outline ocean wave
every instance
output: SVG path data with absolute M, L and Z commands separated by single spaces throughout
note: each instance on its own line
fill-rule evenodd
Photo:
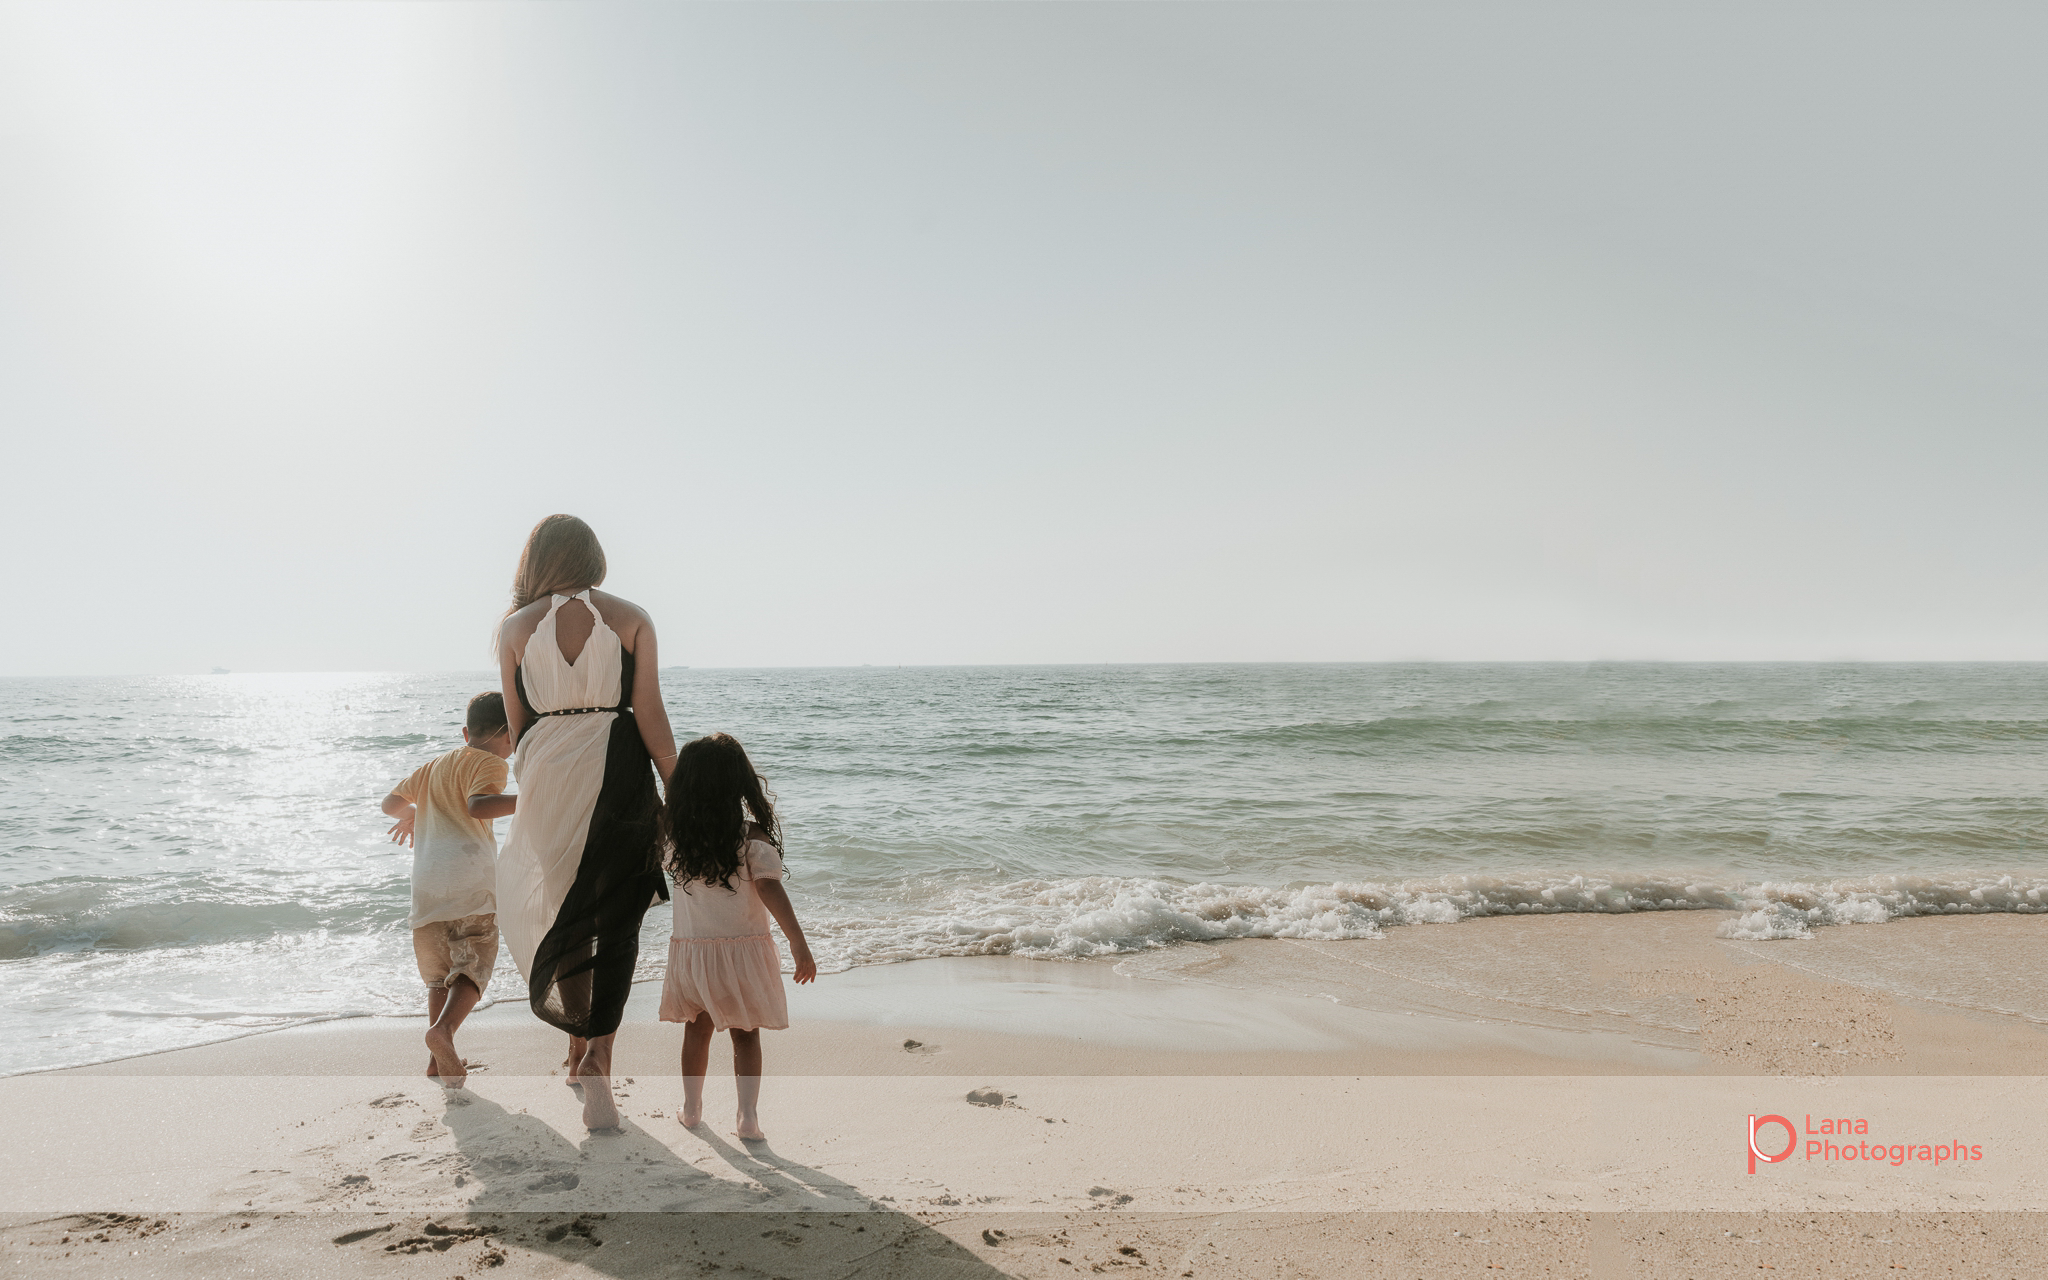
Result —
M 1881 876 L 1868 879 L 1817 884 L 1772 881 L 1749 886 L 1743 896 L 1741 915 L 1722 924 L 1716 934 L 1724 939 L 1757 941 L 1811 939 L 1815 928 L 1849 924 L 1875 924 L 1902 917 L 1949 914 L 2034 913 L 2048 911 L 2048 881 L 2006 876 L 1968 880 L 1939 880 L 1915 876 Z
M 2029 744 L 2048 745 L 2048 720 L 1921 716 L 1783 717 L 1687 715 L 1681 716 L 1530 716 L 1525 708 L 1512 715 L 1475 707 L 1477 714 L 1396 716 L 1350 721 L 1323 721 L 1216 731 L 1213 739 L 1259 746 L 1305 748 L 1345 754 L 1394 746 L 1492 753 L 1551 751 L 1565 744 L 1586 747 L 1636 746 L 1685 753 L 1801 749 L 1819 745 L 1885 752 L 1956 751 Z
M 210 902 L 188 903 L 139 903 L 78 911 L 61 911 L 0 919 L 0 960 L 11 960 L 57 951 L 131 951 L 162 947 L 195 946 L 310 933 L 324 922 L 307 906 L 292 902 L 238 903 Z
M 340 749 L 351 750 L 380 751 L 415 747 L 445 740 L 422 733 L 384 735 L 361 735 L 337 739 L 334 745 Z
M 1327 941 L 1381 938 L 1388 929 L 1500 915 L 1715 910 L 1739 913 L 1722 925 L 1719 936 L 1741 940 L 1810 938 L 1815 928 L 1935 914 L 2048 912 L 2048 881 L 2007 876 L 1949 879 L 1902 876 L 1816 882 L 1772 881 L 1722 884 L 1679 877 L 1570 875 L 1549 877 L 1456 876 L 1399 882 L 1343 882 L 1273 887 L 1110 877 L 1013 881 L 999 885 L 951 884 L 884 916 L 825 913 L 809 931 L 822 956 L 834 969 L 936 956 L 1004 954 L 1046 958 L 1073 958 L 1138 951 L 1188 941 L 1263 938 Z
M 1189 941 L 1252 937 L 1283 937 L 1329 940 L 1378 936 L 1384 915 L 1382 908 L 1344 886 L 1328 885 L 1279 890 L 1240 885 L 1184 884 L 1106 876 L 1057 881 L 1025 880 L 984 887 L 962 886 L 947 898 L 889 917 L 824 918 L 815 931 L 824 957 L 834 969 L 936 956 L 1005 954 L 1049 958 L 1077 958 Z
M 1379 938 L 1390 929 L 1504 915 L 1712 910 L 1734 913 L 1717 932 L 1733 940 L 1805 939 L 1821 928 L 1936 914 L 2033 913 L 2048 911 L 2048 881 L 2008 875 L 1940 878 L 1900 875 L 1818 881 L 1772 880 L 1728 883 L 1675 876 L 1520 876 L 1457 875 L 1391 882 L 1358 880 L 1272 886 L 1112 876 L 991 880 L 981 876 L 910 877 L 891 891 L 862 893 L 858 904 L 827 893 L 804 903 L 821 957 L 834 969 L 936 956 L 1004 954 L 1044 958 L 1074 958 L 1137 951 L 1187 941 L 1269 938 L 1326 941 Z M 0 961 L 50 953 L 206 946 L 285 938 L 317 939 L 338 926 L 348 933 L 382 931 L 381 914 L 402 910 L 403 903 L 346 911 L 347 921 L 302 901 L 114 901 L 98 883 L 78 882 L 16 898 L 0 915 Z
M 0 889 L 0 962 L 53 953 L 127 952 L 299 939 L 313 940 L 378 930 L 403 917 L 407 899 L 404 882 L 388 875 L 370 883 L 331 883 L 317 873 L 281 871 L 240 876 L 160 874 L 126 878 L 71 876 Z

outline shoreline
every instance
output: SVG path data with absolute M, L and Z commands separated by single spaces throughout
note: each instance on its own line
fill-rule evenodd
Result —
M 904 1030 L 906 1038 L 977 1045 L 975 1059 L 1040 1061 L 1030 1043 L 1080 1027 L 1062 1056 L 1111 1075 L 1164 1054 L 1193 1054 L 1203 1073 L 1271 1073 L 1276 1053 L 1307 1074 L 1409 1067 L 1424 1073 L 1737 1073 L 1750 1070 L 1881 1073 L 2048 1074 L 2023 1028 L 2048 1028 L 2048 996 L 2019 1000 L 1987 993 L 1998 974 L 2020 972 L 2048 941 L 2048 919 L 2022 912 L 1906 917 L 1877 926 L 1837 926 L 1810 939 L 1751 942 L 1714 936 L 1732 910 L 1478 917 L 1339 942 L 1236 938 L 1079 959 L 958 955 L 852 967 L 788 989 L 793 1029 L 770 1036 L 769 1075 L 779 1073 L 772 1047 L 783 1042 L 805 1062 L 838 1056 L 835 1037 L 865 1044 L 860 1060 L 881 1064 L 874 1036 L 853 1028 Z M 298 1037 L 395 1045 L 416 1037 L 424 1014 L 339 1014 L 187 1046 L 2 1076 L 0 1081 L 78 1072 L 189 1074 L 186 1063 L 283 1062 L 298 1055 Z M 1890 1031 L 1863 1030 L 1815 1056 L 1778 1034 L 1767 1043 L 1700 1051 L 1700 1037 L 1759 1001 L 1789 1001 L 1820 1019 L 1831 1002 L 1858 1004 Z M 517 1040 L 521 1029 L 552 1036 L 518 999 L 500 997 L 471 1014 L 464 1035 Z M 655 1019 L 659 978 L 636 979 L 619 1043 L 624 1053 Z M 1978 1005 L 1936 988 L 1927 971 L 1953 977 L 1958 949 L 1972 955 Z M 1977 1020 L 1992 1049 L 1970 1052 L 1958 1020 Z M 1886 952 L 1891 972 L 1870 973 L 1872 950 Z M 1911 1027 L 1909 1052 L 1881 1047 Z M 1727 1006 L 1701 1024 L 1699 1008 Z
M 310 1265 L 353 1276 L 665 1276 L 685 1257 L 740 1275 L 1046 1276 L 1127 1266 L 1225 1280 L 1282 1274 L 1474 1274 L 1719 1273 L 1882 1257 L 1895 1266 L 1932 1247 L 1987 1274 L 2048 1244 L 2048 1121 L 2030 1102 L 2048 1079 L 2048 1029 L 2024 1016 L 1930 1004 L 1933 980 L 1986 983 L 2048 941 L 2048 919 L 1905 922 L 1890 969 L 1845 982 L 1870 949 L 1847 942 L 1748 944 L 1717 939 L 1703 912 L 1514 918 L 1465 922 L 1462 944 L 1433 929 L 1347 944 L 1249 940 L 1055 965 L 1007 957 L 970 957 L 848 971 L 792 991 L 793 1029 L 765 1037 L 764 1146 L 675 1123 L 681 1027 L 652 1021 L 658 987 L 637 983 L 614 1066 L 623 1130 L 589 1135 L 559 1072 L 564 1040 L 515 1003 L 480 1011 L 459 1036 L 474 1071 L 460 1092 L 427 1082 L 416 1020 L 348 1019 L 0 1081 L 16 1158 L 0 1176 L 0 1252 L 41 1274 L 101 1275 L 116 1260 L 171 1277 Z M 1974 1142 L 1986 1159 L 1936 1165 L 1807 1161 L 1746 1173 L 1743 1116 L 1864 1117 L 1876 1142 Z M 732 1105 L 720 1051 L 706 1092 L 708 1117 Z M 983 1086 L 1004 1095 L 996 1107 L 965 1100 Z

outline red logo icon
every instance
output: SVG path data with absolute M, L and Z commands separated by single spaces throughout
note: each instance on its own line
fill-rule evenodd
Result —
M 1798 1133 L 1787 1118 L 1777 1115 L 1767 1115 L 1760 1117 L 1751 1113 L 1748 1118 L 1748 1173 L 1755 1174 L 1759 1160 L 1769 1163 L 1778 1163 L 1788 1159 L 1798 1145 Z M 1784 1149 L 1774 1156 L 1758 1148 L 1757 1136 L 1758 1128 L 1772 1124 L 1782 1126 L 1787 1136 L 1787 1143 Z

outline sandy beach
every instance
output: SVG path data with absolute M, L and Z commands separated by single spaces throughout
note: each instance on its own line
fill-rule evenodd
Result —
M 741 1144 L 721 1122 L 688 1132 L 676 1124 L 678 1028 L 653 1021 L 653 986 L 639 987 L 618 1046 L 622 1131 L 591 1136 L 559 1071 L 561 1045 L 517 1004 L 481 1010 L 462 1034 L 475 1074 L 459 1093 L 424 1080 L 418 1025 L 406 1019 L 350 1020 L 90 1067 L 0 1080 L 16 1155 L 0 1179 L 6 1263 L 24 1274 L 218 1275 L 232 1272 L 407 1275 L 1039 1276 L 1118 1271 L 1182 1276 L 1898 1274 L 1896 1269 L 2020 1276 L 2048 1238 L 2048 1120 L 2036 1106 L 2048 1059 L 2041 995 L 2015 976 L 2035 971 L 2048 928 L 2041 916 L 1949 916 L 1820 931 L 1811 942 L 1739 943 L 1715 938 L 1722 912 L 1480 919 L 1353 942 L 1240 941 L 1068 964 L 981 956 L 854 970 L 793 993 L 794 1029 L 769 1037 L 763 1144 Z M 1749 1115 L 1781 1115 L 1799 1130 L 1784 1162 L 1747 1170 Z M 1806 1158 L 1836 1118 L 1903 1160 Z M 714 1057 L 708 1114 L 725 1122 L 732 1086 Z M 1936 1163 L 1916 1158 L 1916 1146 L 1980 1150 Z M 1789 1140 L 1766 1121 L 1766 1155 Z
M 2048 6 L 1264 3 L 438 3 L 0 0 L 0 525 L 20 552 L 0 659 L 0 1280 L 960 1280 L 1127 1276 L 1195 1280 L 2048 1279 L 2048 597 L 2040 588 L 2048 176 L 2017 159 L 2048 146 Z

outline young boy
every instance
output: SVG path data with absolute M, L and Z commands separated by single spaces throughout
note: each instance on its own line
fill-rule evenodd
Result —
M 467 1066 L 454 1049 L 454 1032 L 479 1001 L 494 968 L 499 942 L 495 913 L 496 847 L 492 820 L 515 812 L 516 797 L 501 794 L 509 775 L 505 761 L 514 751 L 501 692 L 477 694 L 467 705 L 464 746 L 437 758 L 401 782 L 383 801 L 382 812 L 398 820 L 390 832 L 392 841 L 410 843 L 414 851 L 410 924 L 419 972 L 428 989 L 429 1028 L 424 1039 L 431 1053 L 427 1074 L 451 1088 L 463 1087 Z

